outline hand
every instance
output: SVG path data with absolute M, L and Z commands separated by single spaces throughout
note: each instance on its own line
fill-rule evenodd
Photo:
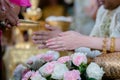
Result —
M 1 3 L 0 8 L 0 21 L 4 22 L 5 23 L 4 26 L 9 28 L 13 26 L 16 26 L 18 23 L 18 16 L 17 16 L 20 9 L 18 9 L 19 8 L 18 5 L 16 9 L 16 7 L 16 6 L 15 4 L 13 9 L 13 5 L 10 4 L 9 0 L 0 0 L 0 5 Z M 16 11 L 16 10 L 17 10 L 17 14 Z
M 0 0 L 0 10 L 6 11 L 6 5 L 10 7 L 10 8 L 14 7 L 10 4 L 9 0 Z
M 10 9 L 8 6 L 6 7 L 8 11 L 6 11 L 6 23 L 12 27 L 13 26 L 17 26 L 19 18 L 18 19 L 18 14 L 20 10 L 20 9 L 21 8 L 16 5 L 13 6 L 15 7 Z M 10 11 L 9 12 L 9 10 L 10 10 Z
M 58 34 L 62 32 L 59 28 L 50 26 L 49 25 L 45 25 L 46 29 L 50 30 L 48 31 L 44 31 L 34 32 L 33 35 L 32 39 L 35 44 L 40 44 L 39 48 L 46 48 L 45 44 L 47 40 L 55 37 L 59 35 Z
M 68 31 L 66 32 L 60 33 L 58 37 L 48 40 L 46 46 L 47 44 L 48 48 L 58 51 L 71 50 L 75 49 L 80 47 L 79 43 L 80 43 L 83 36 L 77 32 L 72 31 Z

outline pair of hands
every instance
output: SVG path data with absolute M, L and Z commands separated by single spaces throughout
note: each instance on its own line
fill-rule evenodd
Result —
M 11 4 L 9 0 L 0 0 L 0 21 L 4 21 L 5 23 L 5 27 L 11 28 L 12 26 L 16 26 L 18 23 L 18 19 L 19 21 L 18 15 L 20 8 L 19 6 Z
M 34 43 L 37 44 L 41 44 L 38 46 L 41 50 L 41 48 L 47 48 L 57 51 L 71 50 L 81 47 L 82 45 L 82 41 L 83 43 L 82 38 L 84 38 L 84 36 L 77 32 L 72 31 L 62 32 L 60 29 L 53 27 L 47 25 L 46 28 L 50 30 L 48 31 L 46 31 L 34 32 L 33 36 L 34 35 L 32 38 Z M 80 45 L 81 43 L 81 46 Z

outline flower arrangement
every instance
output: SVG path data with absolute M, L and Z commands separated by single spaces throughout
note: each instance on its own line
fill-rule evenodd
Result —
M 102 80 L 103 75 L 104 73 L 103 69 L 99 67 L 96 63 L 92 62 L 89 64 L 87 64 L 87 58 L 85 54 L 86 53 L 81 53 L 77 52 L 69 56 L 66 56 L 60 57 L 59 53 L 55 51 L 50 51 L 46 52 L 47 53 L 37 55 L 30 58 L 24 63 L 26 64 L 21 64 L 17 66 L 14 72 L 13 76 L 13 80 Z

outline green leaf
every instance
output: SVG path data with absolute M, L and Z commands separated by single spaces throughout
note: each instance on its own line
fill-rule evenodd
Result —
M 97 79 L 91 78 L 86 79 L 89 80 L 95 80 Z
M 86 72 L 87 64 L 83 63 L 79 66 L 79 72 L 80 70 L 81 74 Z

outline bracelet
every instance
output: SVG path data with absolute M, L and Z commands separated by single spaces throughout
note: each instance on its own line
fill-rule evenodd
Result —
M 103 50 L 102 53 L 105 54 L 107 53 L 107 48 L 106 50 L 107 46 L 107 38 L 105 36 L 105 39 L 103 41 L 103 47 L 102 45 Z
M 111 39 L 110 47 L 110 51 L 112 54 L 115 50 L 115 38 L 113 36 Z
M 0 28 L 5 28 L 6 24 L 4 21 L 0 21 Z

